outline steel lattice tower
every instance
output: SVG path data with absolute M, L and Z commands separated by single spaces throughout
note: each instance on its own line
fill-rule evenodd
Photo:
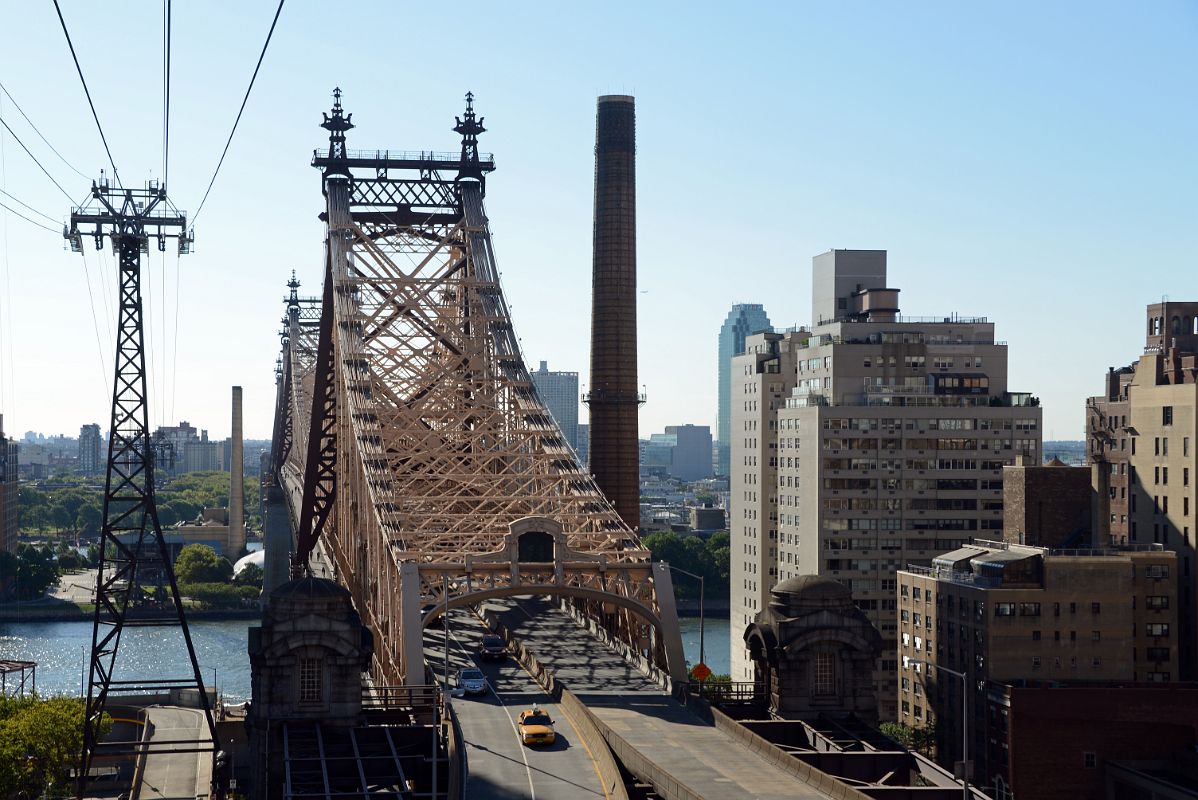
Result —
M 169 205 L 164 187 L 151 183 L 144 189 L 115 188 L 103 180 L 92 187 L 91 202 L 72 211 L 70 226 L 63 234 L 75 252 L 82 251 L 84 235 L 92 237 L 98 250 L 107 236 L 118 256 L 119 294 L 114 379 L 99 562 L 81 766 L 78 779 L 78 794 L 83 795 L 91 766 L 97 755 L 125 756 L 145 751 L 152 743 L 140 741 L 98 741 L 98 730 L 106 707 L 114 695 L 189 689 L 197 691 L 208 723 L 210 742 L 198 742 L 202 750 L 216 753 L 221 749 L 156 508 L 154 480 L 155 452 L 149 433 L 140 261 L 152 234 L 159 250 L 165 250 L 167 238 L 176 238 L 181 255 L 191 249 L 185 214 Z M 112 679 L 122 633 L 127 626 L 176 626 L 182 631 L 191 666 L 188 677 L 135 680 Z M 174 614 L 152 613 L 164 606 Z

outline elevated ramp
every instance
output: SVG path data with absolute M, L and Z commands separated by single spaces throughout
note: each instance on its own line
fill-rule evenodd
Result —
M 520 640 L 553 675 L 583 702 L 617 759 L 639 780 L 652 785 L 656 793 L 667 800 L 742 800 L 755 797 L 764 800 L 820 800 L 861 797 L 856 791 L 829 778 L 827 787 L 813 786 L 767 760 L 669 696 L 658 684 L 574 622 L 569 615 L 546 600 L 537 598 L 516 603 L 489 604 L 489 608 L 513 637 Z

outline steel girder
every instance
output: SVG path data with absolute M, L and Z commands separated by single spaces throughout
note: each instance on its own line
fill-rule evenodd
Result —
M 461 598 L 477 593 L 551 586 L 559 593 L 620 599 L 622 610 L 644 608 L 663 626 L 672 672 L 684 668 L 668 571 L 664 575 L 585 470 L 534 390 L 500 285 L 479 180 L 440 181 L 430 168 L 431 181 L 409 182 L 355 177 L 345 164 L 331 164 L 325 173 L 327 286 L 319 316 L 331 333 L 335 412 L 316 393 L 320 356 L 315 336 L 293 321 L 288 349 L 296 426 L 287 469 L 294 480 L 311 470 L 310 457 L 324 449 L 304 440 L 319 429 L 297 421 L 325 419 L 321 436 L 334 438 L 336 495 L 322 529 L 313 529 L 376 638 L 376 668 L 382 681 L 424 682 L 420 644 L 421 610 Z M 559 533 L 552 564 L 516 563 L 513 532 L 530 519 Z M 436 188 L 438 206 L 423 219 L 382 191 L 411 190 L 413 182 Z M 620 626 L 629 633 L 642 627 L 629 618 Z

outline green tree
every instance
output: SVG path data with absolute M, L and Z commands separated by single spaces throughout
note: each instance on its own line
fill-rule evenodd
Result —
M 180 594 L 199 602 L 203 608 L 238 608 L 253 604 L 260 595 L 260 589 L 252 586 L 231 585 L 226 583 L 217 583 L 204 582 L 200 583 L 180 583 Z
M 937 729 L 935 724 L 919 728 L 913 728 L 901 723 L 885 722 L 878 727 L 881 732 L 910 750 L 914 750 L 928 756 L 935 746 L 937 735 Z
M 59 797 L 70 796 L 69 770 L 76 764 L 82 745 L 84 706 L 82 700 L 68 697 L 39 698 L 35 696 L 19 698 L 0 696 L 0 796 L 11 797 L 22 791 L 31 797 Z M 111 726 L 111 719 L 106 715 L 100 726 L 100 736 L 106 735 Z
M 211 546 L 200 544 L 191 544 L 182 548 L 174 564 L 176 576 L 180 583 L 228 583 L 232 577 L 233 567 L 228 560 L 218 555 Z
M 708 599 L 720 599 L 729 597 L 730 556 L 729 539 L 726 532 L 719 532 L 706 538 L 693 535 L 681 535 L 667 530 L 646 535 L 641 542 L 650 550 L 654 561 L 663 560 L 676 567 L 704 578 L 704 590 Z M 697 581 L 686 576 L 679 576 L 673 581 L 678 596 L 689 599 L 696 599 L 699 595 L 699 585 Z
M 0 558 L 0 582 L 7 594 L 18 600 L 31 600 L 42 596 L 49 587 L 56 581 L 59 574 L 58 566 L 51 549 L 26 545 L 19 545 L 15 555 L 9 554 L 5 557 Z
M 261 567 L 254 563 L 250 563 L 243 567 L 241 571 L 234 576 L 234 583 L 240 586 L 251 586 L 260 589 L 262 588 L 264 577 L 264 571 Z

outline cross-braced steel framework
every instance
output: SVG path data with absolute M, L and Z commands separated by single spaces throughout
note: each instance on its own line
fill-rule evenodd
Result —
M 315 151 L 312 164 L 323 171 L 327 229 L 324 292 L 318 308 L 291 297 L 280 373 L 290 396 L 280 395 L 279 415 L 291 414 L 292 441 L 285 455 L 277 448 L 275 468 L 298 521 L 296 566 L 301 570 L 318 538 L 377 638 L 376 665 L 381 681 L 424 682 L 420 628 L 445 607 L 444 584 L 450 607 L 494 596 L 543 593 L 573 596 L 638 650 L 650 649 L 675 678 L 686 675 L 668 571 L 651 558 L 583 468 L 532 385 L 502 292 L 483 201 L 486 175 L 495 168 L 491 156 L 478 153 L 477 135 L 485 130 L 468 94 L 466 112 L 454 129 L 463 136 L 461 153 L 354 151 L 345 147 L 345 133 L 353 126 L 337 94 L 323 125 L 330 133 L 330 149 Z
M 190 243 L 185 214 L 168 205 L 165 187 L 150 183 L 143 189 L 116 188 L 103 181 L 93 185 L 90 203 L 72 210 L 70 226 L 63 233 L 74 251 L 82 250 L 84 236 L 91 236 L 98 250 L 109 237 L 118 259 L 119 291 L 115 370 L 90 664 L 78 793 L 83 794 L 93 761 L 100 755 L 124 756 L 151 748 L 190 746 L 215 753 L 220 745 L 156 509 L 154 478 L 155 455 L 149 434 L 140 263 L 152 233 L 161 251 L 169 238 L 176 238 L 180 254 L 188 251 Z M 114 696 L 189 690 L 197 692 L 207 719 L 209 740 L 201 742 L 97 740 L 104 711 Z M 190 672 L 185 677 L 132 680 L 113 679 L 122 634 L 126 627 L 147 626 L 180 626 L 189 659 Z

